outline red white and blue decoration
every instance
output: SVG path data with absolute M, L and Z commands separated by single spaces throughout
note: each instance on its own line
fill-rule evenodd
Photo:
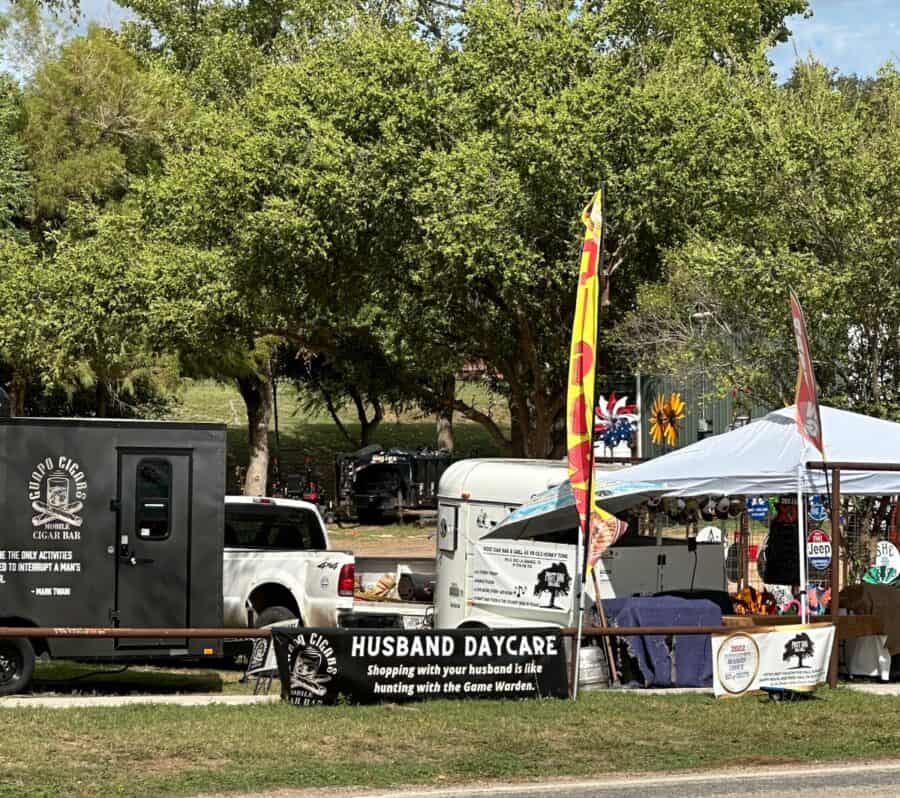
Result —
M 821 571 L 825 570 L 830 566 L 832 558 L 832 548 L 829 536 L 822 529 L 812 529 L 807 536 L 807 559 L 814 569 Z
M 623 443 L 630 444 L 637 432 L 639 423 L 636 404 L 628 404 L 628 397 L 617 398 L 614 392 L 606 399 L 600 397 L 597 406 L 594 429 L 596 440 L 609 448 L 613 448 Z

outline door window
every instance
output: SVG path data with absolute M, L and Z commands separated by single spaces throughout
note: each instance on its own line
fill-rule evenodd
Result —
M 170 461 L 158 459 L 142 459 L 137 466 L 136 493 L 136 535 L 141 540 L 162 540 L 168 538 L 171 530 L 172 467 Z

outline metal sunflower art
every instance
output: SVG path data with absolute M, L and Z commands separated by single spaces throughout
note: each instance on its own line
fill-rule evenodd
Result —
M 650 431 L 651 439 L 654 444 L 660 444 L 664 442 L 670 446 L 674 446 L 678 436 L 678 425 L 685 417 L 685 404 L 679 393 L 672 393 L 668 398 L 661 394 L 656 397 L 651 408 L 650 423 Z

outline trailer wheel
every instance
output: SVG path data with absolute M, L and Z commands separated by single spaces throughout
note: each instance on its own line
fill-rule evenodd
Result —
M 287 607 L 275 605 L 264 609 L 256 616 L 255 622 L 255 626 L 259 628 L 265 626 L 278 622 L 292 620 L 300 621 L 295 614 Z
M 24 691 L 31 681 L 33 674 L 35 659 L 34 649 L 30 641 L 24 638 L 5 638 L 0 640 L 0 695 L 8 695 Z

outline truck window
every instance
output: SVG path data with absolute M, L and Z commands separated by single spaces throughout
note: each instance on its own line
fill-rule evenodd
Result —
M 303 508 L 296 508 L 273 505 L 233 504 L 225 506 L 225 546 L 264 549 L 295 550 L 322 550 L 326 549 L 324 537 L 317 517 L 314 512 Z
M 142 459 L 137 466 L 136 493 L 136 518 L 135 531 L 137 538 L 145 540 L 162 540 L 168 538 L 170 531 L 170 514 L 172 479 L 172 467 L 169 461 L 158 459 Z

